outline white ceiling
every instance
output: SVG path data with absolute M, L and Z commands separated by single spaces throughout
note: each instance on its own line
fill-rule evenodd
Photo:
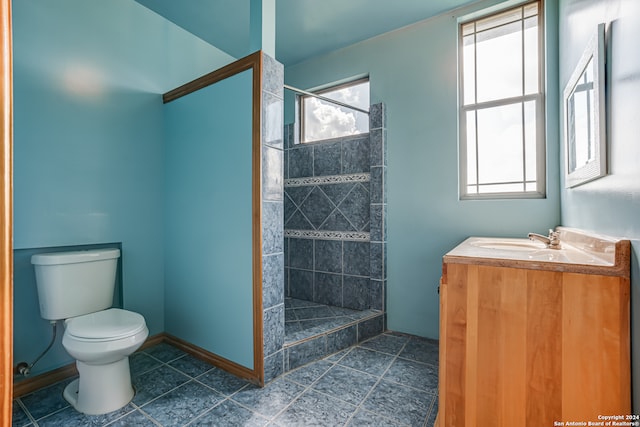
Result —
M 276 58 L 285 65 L 291 65 L 308 59 L 428 18 L 467 4 L 473 3 L 478 0 L 276 0 Z M 234 57 L 239 58 L 249 53 L 249 0 L 136 0 L 136 1 Z

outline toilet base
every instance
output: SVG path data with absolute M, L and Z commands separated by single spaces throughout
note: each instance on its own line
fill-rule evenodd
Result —
M 128 356 L 123 359 L 106 365 L 90 365 L 76 360 L 76 364 L 80 377 L 67 385 L 63 394 L 64 398 L 78 411 L 89 415 L 99 415 L 114 411 L 123 407 L 129 403 L 135 394 L 131 382 Z

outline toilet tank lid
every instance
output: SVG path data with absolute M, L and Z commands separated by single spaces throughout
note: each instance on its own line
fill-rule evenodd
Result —
M 120 249 L 114 248 L 105 248 L 103 249 L 97 249 L 76 251 L 58 252 L 34 254 L 31 258 L 31 263 L 35 265 L 52 265 L 78 263 L 89 262 L 109 259 L 120 258 Z

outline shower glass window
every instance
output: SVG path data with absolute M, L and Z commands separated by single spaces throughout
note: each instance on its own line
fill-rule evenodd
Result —
M 301 142 L 311 142 L 355 135 L 369 132 L 369 119 L 368 114 L 309 95 L 304 95 L 300 97 L 301 137 Z M 355 81 L 313 92 L 317 95 L 365 110 L 369 110 L 369 79 L 360 79 Z
M 539 198 L 545 196 L 545 157 L 543 21 L 541 1 L 533 1 L 488 15 L 461 22 L 459 29 L 459 74 L 460 198 L 465 199 L 508 198 Z

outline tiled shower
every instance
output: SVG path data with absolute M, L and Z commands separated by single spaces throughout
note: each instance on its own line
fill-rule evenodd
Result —
M 380 333 L 385 329 L 386 251 L 386 193 L 385 189 L 386 167 L 384 104 L 377 104 L 370 107 L 370 133 L 305 144 L 298 143 L 294 124 L 285 125 L 284 199 L 285 313 L 285 371 Z

